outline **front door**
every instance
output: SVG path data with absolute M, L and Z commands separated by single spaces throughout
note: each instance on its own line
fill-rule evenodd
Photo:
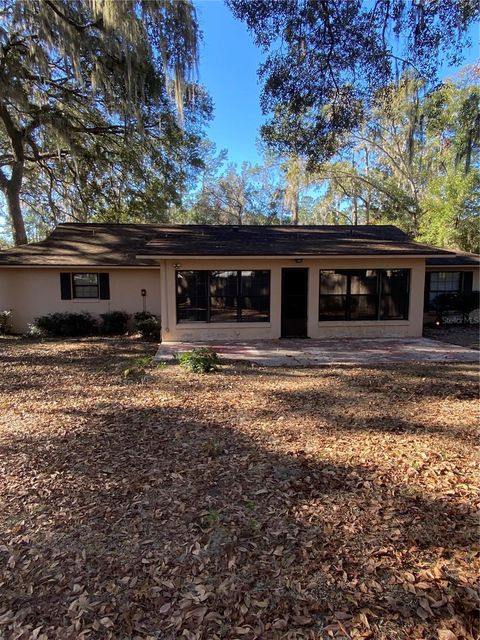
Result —
M 281 315 L 281 334 L 282 338 L 303 338 L 307 337 L 307 316 L 308 294 L 308 268 L 282 268 L 282 292 Z

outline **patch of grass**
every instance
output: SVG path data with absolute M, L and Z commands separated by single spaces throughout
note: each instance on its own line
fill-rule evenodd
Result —
M 190 372 L 197 373 L 209 373 L 217 370 L 220 360 L 217 353 L 209 348 L 203 347 L 177 355 L 177 359 L 181 367 Z
M 125 378 L 140 378 L 147 375 L 148 370 L 157 369 L 161 369 L 166 366 L 166 362 L 159 362 L 154 360 L 153 356 L 147 355 L 146 356 L 142 356 L 135 359 L 126 367 L 122 368 L 122 376 Z

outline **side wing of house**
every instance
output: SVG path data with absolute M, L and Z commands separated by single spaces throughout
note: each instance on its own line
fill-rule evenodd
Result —
M 480 292 L 480 256 L 470 253 L 458 252 L 449 257 L 428 259 L 426 265 L 425 287 L 424 298 L 425 303 L 424 318 L 425 323 L 433 322 L 436 318 L 435 303 L 436 298 L 443 294 L 450 294 L 476 292 Z M 478 310 L 476 316 L 478 321 Z
M 146 310 L 160 316 L 160 268 L 100 268 L 93 266 L 51 268 L 33 267 L 0 267 L 0 310 L 11 310 L 13 331 L 20 333 L 25 332 L 36 317 L 56 312 L 75 312 L 86 311 L 96 316 L 109 311 L 125 311 L 130 314 Z

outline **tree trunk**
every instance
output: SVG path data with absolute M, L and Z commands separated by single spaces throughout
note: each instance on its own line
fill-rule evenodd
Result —
M 7 179 L 5 175 L 1 172 L 0 179 L 0 186 L 6 198 L 8 212 L 13 231 L 14 241 L 16 246 L 28 243 L 20 201 L 20 194 L 23 176 L 23 165 L 20 163 L 15 163 L 12 168 L 12 174 L 10 179 Z
M 294 195 L 293 201 L 292 220 L 293 225 L 298 225 L 299 221 L 299 194 L 298 189 L 297 189 Z

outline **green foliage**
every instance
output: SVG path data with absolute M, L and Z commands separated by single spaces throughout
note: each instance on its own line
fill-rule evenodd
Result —
M 201 163 L 197 153 L 201 125 L 211 112 L 210 102 L 204 91 L 192 82 L 196 66 L 199 33 L 193 4 L 189 1 L 153 0 L 105 1 L 63 0 L 4 0 L 2 7 L 2 26 L 0 34 L 0 188 L 5 196 L 16 244 L 25 242 L 25 216 L 49 226 L 68 217 L 82 221 L 121 218 L 115 221 L 136 220 L 147 209 L 146 217 L 163 219 L 170 204 L 179 204 L 183 188 Z
M 419 75 L 435 82 L 440 59 L 446 59 L 457 65 L 462 46 L 468 39 L 468 26 L 478 18 L 480 12 L 476 3 L 461 1 L 419 3 L 396 0 L 389 2 L 353 2 L 349 0 L 337 0 L 333 2 L 264 2 L 248 0 L 226 0 L 235 16 L 245 22 L 254 35 L 256 43 L 267 54 L 260 70 L 260 77 L 263 82 L 261 105 L 265 114 L 274 114 L 262 129 L 263 138 L 271 148 L 283 155 L 299 155 L 305 157 L 312 168 L 331 158 L 345 142 L 344 137 L 357 129 L 368 119 L 370 110 L 377 100 L 402 73 L 413 68 Z
M 160 336 L 160 322 L 157 316 L 149 312 L 139 312 L 134 314 L 134 321 L 137 331 L 141 334 L 143 338 L 155 340 L 159 340 Z
M 177 356 L 178 361 L 181 366 L 188 371 L 196 373 L 206 373 L 216 371 L 220 362 L 220 360 L 216 352 L 210 348 L 202 347 L 191 351 L 182 353 Z
M 219 511 L 212 509 L 210 509 L 206 515 L 205 518 L 205 522 L 208 528 L 211 529 L 215 527 L 219 524 L 221 519 L 221 515 Z
M 86 312 L 73 313 L 71 312 L 58 312 L 35 318 L 34 325 L 37 329 L 49 336 L 56 337 L 73 337 L 91 335 L 97 333 L 97 323 L 90 313 Z
M 130 317 L 128 313 L 121 311 L 110 311 L 100 315 L 101 320 L 100 333 L 104 335 L 117 335 L 126 333 L 127 329 L 127 324 Z
M 122 368 L 122 374 L 123 378 L 127 379 L 144 379 L 149 370 L 163 368 L 166 366 L 165 362 L 156 362 L 153 357 L 148 355 L 139 357 L 134 360 L 125 367 Z
M 5 335 L 11 333 L 11 310 L 0 311 L 0 335 L 4 334 Z

